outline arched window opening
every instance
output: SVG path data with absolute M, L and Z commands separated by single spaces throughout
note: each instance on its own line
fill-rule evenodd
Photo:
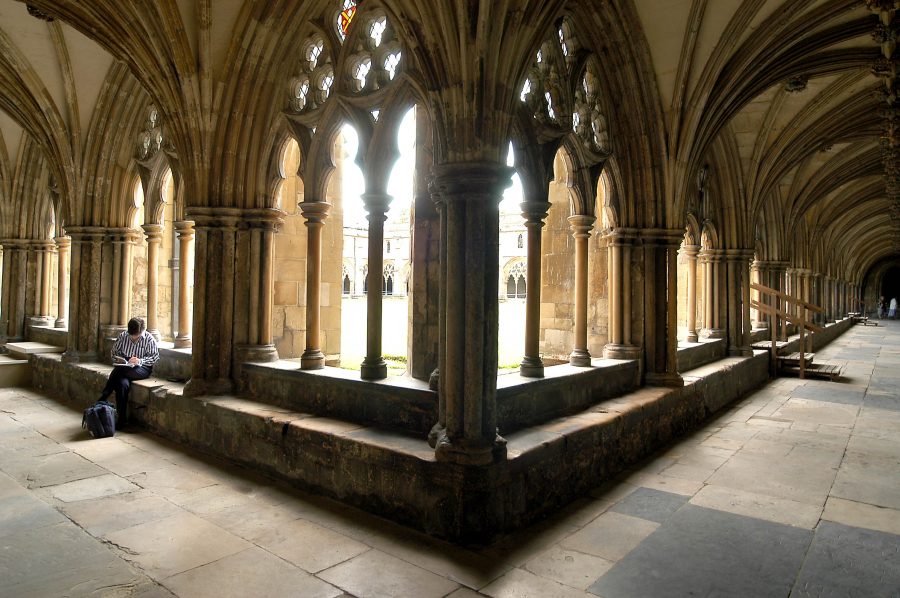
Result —
M 521 205 L 524 200 L 524 192 L 520 176 L 516 171 L 511 178 L 511 184 L 504 192 L 500 206 L 500 243 L 499 268 L 500 272 L 499 305 L 499 329 L 498 352 L 500 368 L 510 368 L 517 367 L 522 355 L 525 340 L 523 323 L 525 319 L 525 302 L 513 300 L 524 296 L 524 263 L 521 272 L 523 277 L 521 281 L 517 280 L 518 274 L 510 279 L 512 271 L 510 265 L 514 262 L 522 262 L 523 250 L 525 246 L 525 229 Z M 507 166 L 515 166 L 515 155 L 512 143 L 508 146 Z
M 524 262 L 517 262 L 510 271 L 507 277 L 507 299 L 524 299 L 526 296 L 526 284 L 525 273 L 526 267 Z

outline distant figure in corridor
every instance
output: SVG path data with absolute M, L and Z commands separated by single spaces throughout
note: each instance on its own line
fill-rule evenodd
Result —
M 886 302 L 884 296 L 880 296 L 877 305 L 877 316 L 879 320 L 883 319 L 885 310 Z
M 139 318 L 132 318 L 128 323 L 127 330 L 120 333 L 112 349 L 112 356 L 114 367 L 100 398 L 105 401 L 114 391 L 116 396 L 117 422 L 116 427 L 121 428 L 129 425 L 128 408 L 128 398 L 131 381 L 146 379 L 151 375 L 153 366 L 159 359 L 158 346 L 153 336 L 145 330 L 144 322 Z
M 888 317 L 890 319 L 896 319 L 897 303 L 897 298 L 895 297 L 891 299 L 889 308 Z

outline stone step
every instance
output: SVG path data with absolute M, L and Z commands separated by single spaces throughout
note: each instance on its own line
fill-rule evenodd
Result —
M 0 387 L 31 386 L 31 371 L 28 360 L 17 359 L 7 355 L 0 355 Z
M 5 345 L 11 356 L 15 358 L 27 360 L 29 356 L 34 354 L 61 353 L 65 351 L 66 348 L 37 342 L 22 341 L 18 342 L 10 342 Z
M 813 378 L 824 379 L 832 381 L 837 380 L 841 375 L 841 366 L 825 364 L 810 364 L 805 367 L 804 376 L 807 378 Z M 799 375 L 800 371 L 799 366 L 789 366 L 780 368 L 780 374 Z
M 789 367 L 799 366 L 801 354 L 799 352 L 778 356 L 779 361 L 781 362 L 782 366 Z M 803 355 L 806 368 L 813 364 L 815 355 L 814 353 L 804 353 Z

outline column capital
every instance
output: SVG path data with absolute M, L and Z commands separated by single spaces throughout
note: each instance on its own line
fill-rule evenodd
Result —
M 322 224 L 326 219 L 332 205 L 323 201 L 304 201 L 299 204 L 302 214 L 307 221 L 307 224 Z
M 389 210 L 393 196 L 385 192 L 365 192 L 360 196 L 366 209 L 370 216 L 377 214 L 383 217 Z
M 699 255 L 699 259 L 704 263 L 716 263 L 724 260 L 725 254 L 723 250 L 719 249 L 705 248 L 701 248 Z
M 459 162 L 439 164 L 434 166 L 430 187 L 437 201 L 495 201 L 499 204 L 499 199 L 503 190 L 511 184 L 511 177 L 516 169 L 497 162 L 485 161 Z
M 650 245 L 667 246 L 680 246 L 684 240 L 685 232 L 684 228 L 674 229 L 652 228 L 642 228 L 637 230 L 638 236 L 644 244 Z
M 159 224 L 143 224 L 142 227 L 148 241 L 154 241 L 161 240 L 164 227 Z
M 685 245 L 681 247 L 680 252 L 690 259 L 696 259 L 698 256 L 702 246 L 696 245 Z
M 102 242 L 107 233 L 106 227 L 92 226 L 67 226 L 66 231 L 73 243 L 97 243 Z
M 115 243 L 134 243 L 139 241 L 142 237 L 141 233 L 136 229 L 125 227 L 118 227 L 114 228 L 107 228 L 105 238 Z
M 576 238 L 580 237 L 589 237 L 594 224 L 596 220 L 595 216 L 583 215 L 574 215 L 567 218 L 570 224 L 570 228 Z
M 739 248 L 730 248 L 724 250 L 724 253 L 726 261 L 747 261 L 749 262 L 753 260 L 755 255 L 755 251 L 751 249 Z
M 608 245 L 617 245 L 621 246 L 634 244 L 634 243 L 638 237 L 638 229 L 622 227 L 607 228 L 603 233 L 603 237 L 607 242 Z
M 532 225 L 544 226 L 550 208 L 552 204 L 545 200 L 527 200 L 519 204 L 526 226 Z
M 177 237 L 181 240 L 189 240 L 193 238 L 196 228 L 219 228 L 216 226 L 208 226 L 204 225 L 196 227 L 194 221 L 186 221 L 182 220 L 173 222 L 173 226 Z M 234 227 L 226 225 L 220 228 L 237 229 L 236 224 Z
M 71 238 L 67 236 L 59 236 L 54 238 L 56 245 L 58 250 L 68 249 L 71 245 Z

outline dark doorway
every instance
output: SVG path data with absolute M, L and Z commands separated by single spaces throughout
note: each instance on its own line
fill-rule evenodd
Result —
M 885 297 L 885 302 L 889 305 L 891 298 L 897 298 L 900 303 L 900 267 L 894 266 L 887 270 L 882 282 L 882 286 L 881 295 Z

